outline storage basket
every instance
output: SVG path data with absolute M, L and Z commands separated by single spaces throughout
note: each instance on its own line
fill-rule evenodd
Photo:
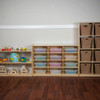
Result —
M 36 60 L 46 60 L 46 56 L 44 55 L 36 55 L 34 56 Z
M 77 63 L 71 62 L 65 62 L 65 67 L 77 67 Z
M 91 26 L 93 25 L 89 24 L 86 24 L 88 25 L 81 25 L 81 35 L 90 35 L 91 33 L 92 27 Z
M 81 68 L 81 74 L 90 74 L 91 72 L 91 64 L 90 64 L 84 63 L 86 64 L 80 64 Z
M 65 51 L 66 53 L 70 53 L 73 52 L 71 53 L 77 52 L 77 48 L 71 48 L 73 47 L 67 48 L 66 46 Z
M 95 35 L 100 35 L 100 24 L 95 24 Z
M 82 46 L 80 47 L 85 48 L 91 48 L 92 46 L 92 38 L 81 38 L 81 42 Z
M 100 51 L 95 51 L 95 61 L 100 61 Z
M 92 55 L 91 51 L 81 51 L 81 61 L 91 61 L 92 59 Z
M 77 74 L 77 70 L 65 70 L 65 73 L 68 74 Z
M 95 74 L 100 74 L 100 64 L 95 64 Z
M 53 74 L 61 74 L 61 70 L 50 70 L 50 73 Z
M 46 52 L 46 48 L 35 48 L 34 51 L 35 49 L 35 53 L 45 53 Z
M 100 48 L 100 36 L 99 38 L 95 38 L 95 44 L 96 48 Z
M 50 48 L 50 52 L 55 53 L 61 53 L 62 48 Z

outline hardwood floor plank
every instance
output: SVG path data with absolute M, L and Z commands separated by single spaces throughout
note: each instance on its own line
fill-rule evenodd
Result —
M 69 77 L 0 77 L 0 100 L 100 100 L 100 78 L 81 78 L 75 77 L 77 78 Z

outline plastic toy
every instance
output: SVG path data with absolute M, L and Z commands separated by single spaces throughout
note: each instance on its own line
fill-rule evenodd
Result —
M 16 48 L 17 51 L 19 51 L 19 48 Z
M 25 52 L 27 49 L 28 48 L 24 48 Z
M 11 53 L 9 57 L 11 62 L 19 62 L 19 57 L 18 53 Z
M 24 48 L 20 48 L 21 52 L 23 49 Z
M 26 62 L 26 57 L 21 57 L 21 62 Z
M 3 62 L 7 62 L 7 58 L 3 58 Z

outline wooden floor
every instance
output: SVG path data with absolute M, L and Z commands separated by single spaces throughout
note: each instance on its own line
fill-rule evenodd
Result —
M 0 100 L 100 100 L 100 78 L 83 78 L 59 77 L 0 77 Z

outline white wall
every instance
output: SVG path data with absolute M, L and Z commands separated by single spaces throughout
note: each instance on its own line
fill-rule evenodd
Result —
M 61 25 L 72 24 L 76 24 L 79 22 L 88 22 L 86 21 L 93 22 L 100 21 L 100 12 L 99 14 L 100 8 L 100 0 L 0 0 L 0 25 Z M 76 44 L 77 42 L 77 29 L 33 29 L 29 30 L 0 30 L 0 47 L 3 45 L 11 45 L 15 47 L 25 46 L 29 48 L 31 48 L 31 45 L 35 43 L 39 43 L 39 41 L 40 41 L 42 45 L 45 41 L 48 44 Z

